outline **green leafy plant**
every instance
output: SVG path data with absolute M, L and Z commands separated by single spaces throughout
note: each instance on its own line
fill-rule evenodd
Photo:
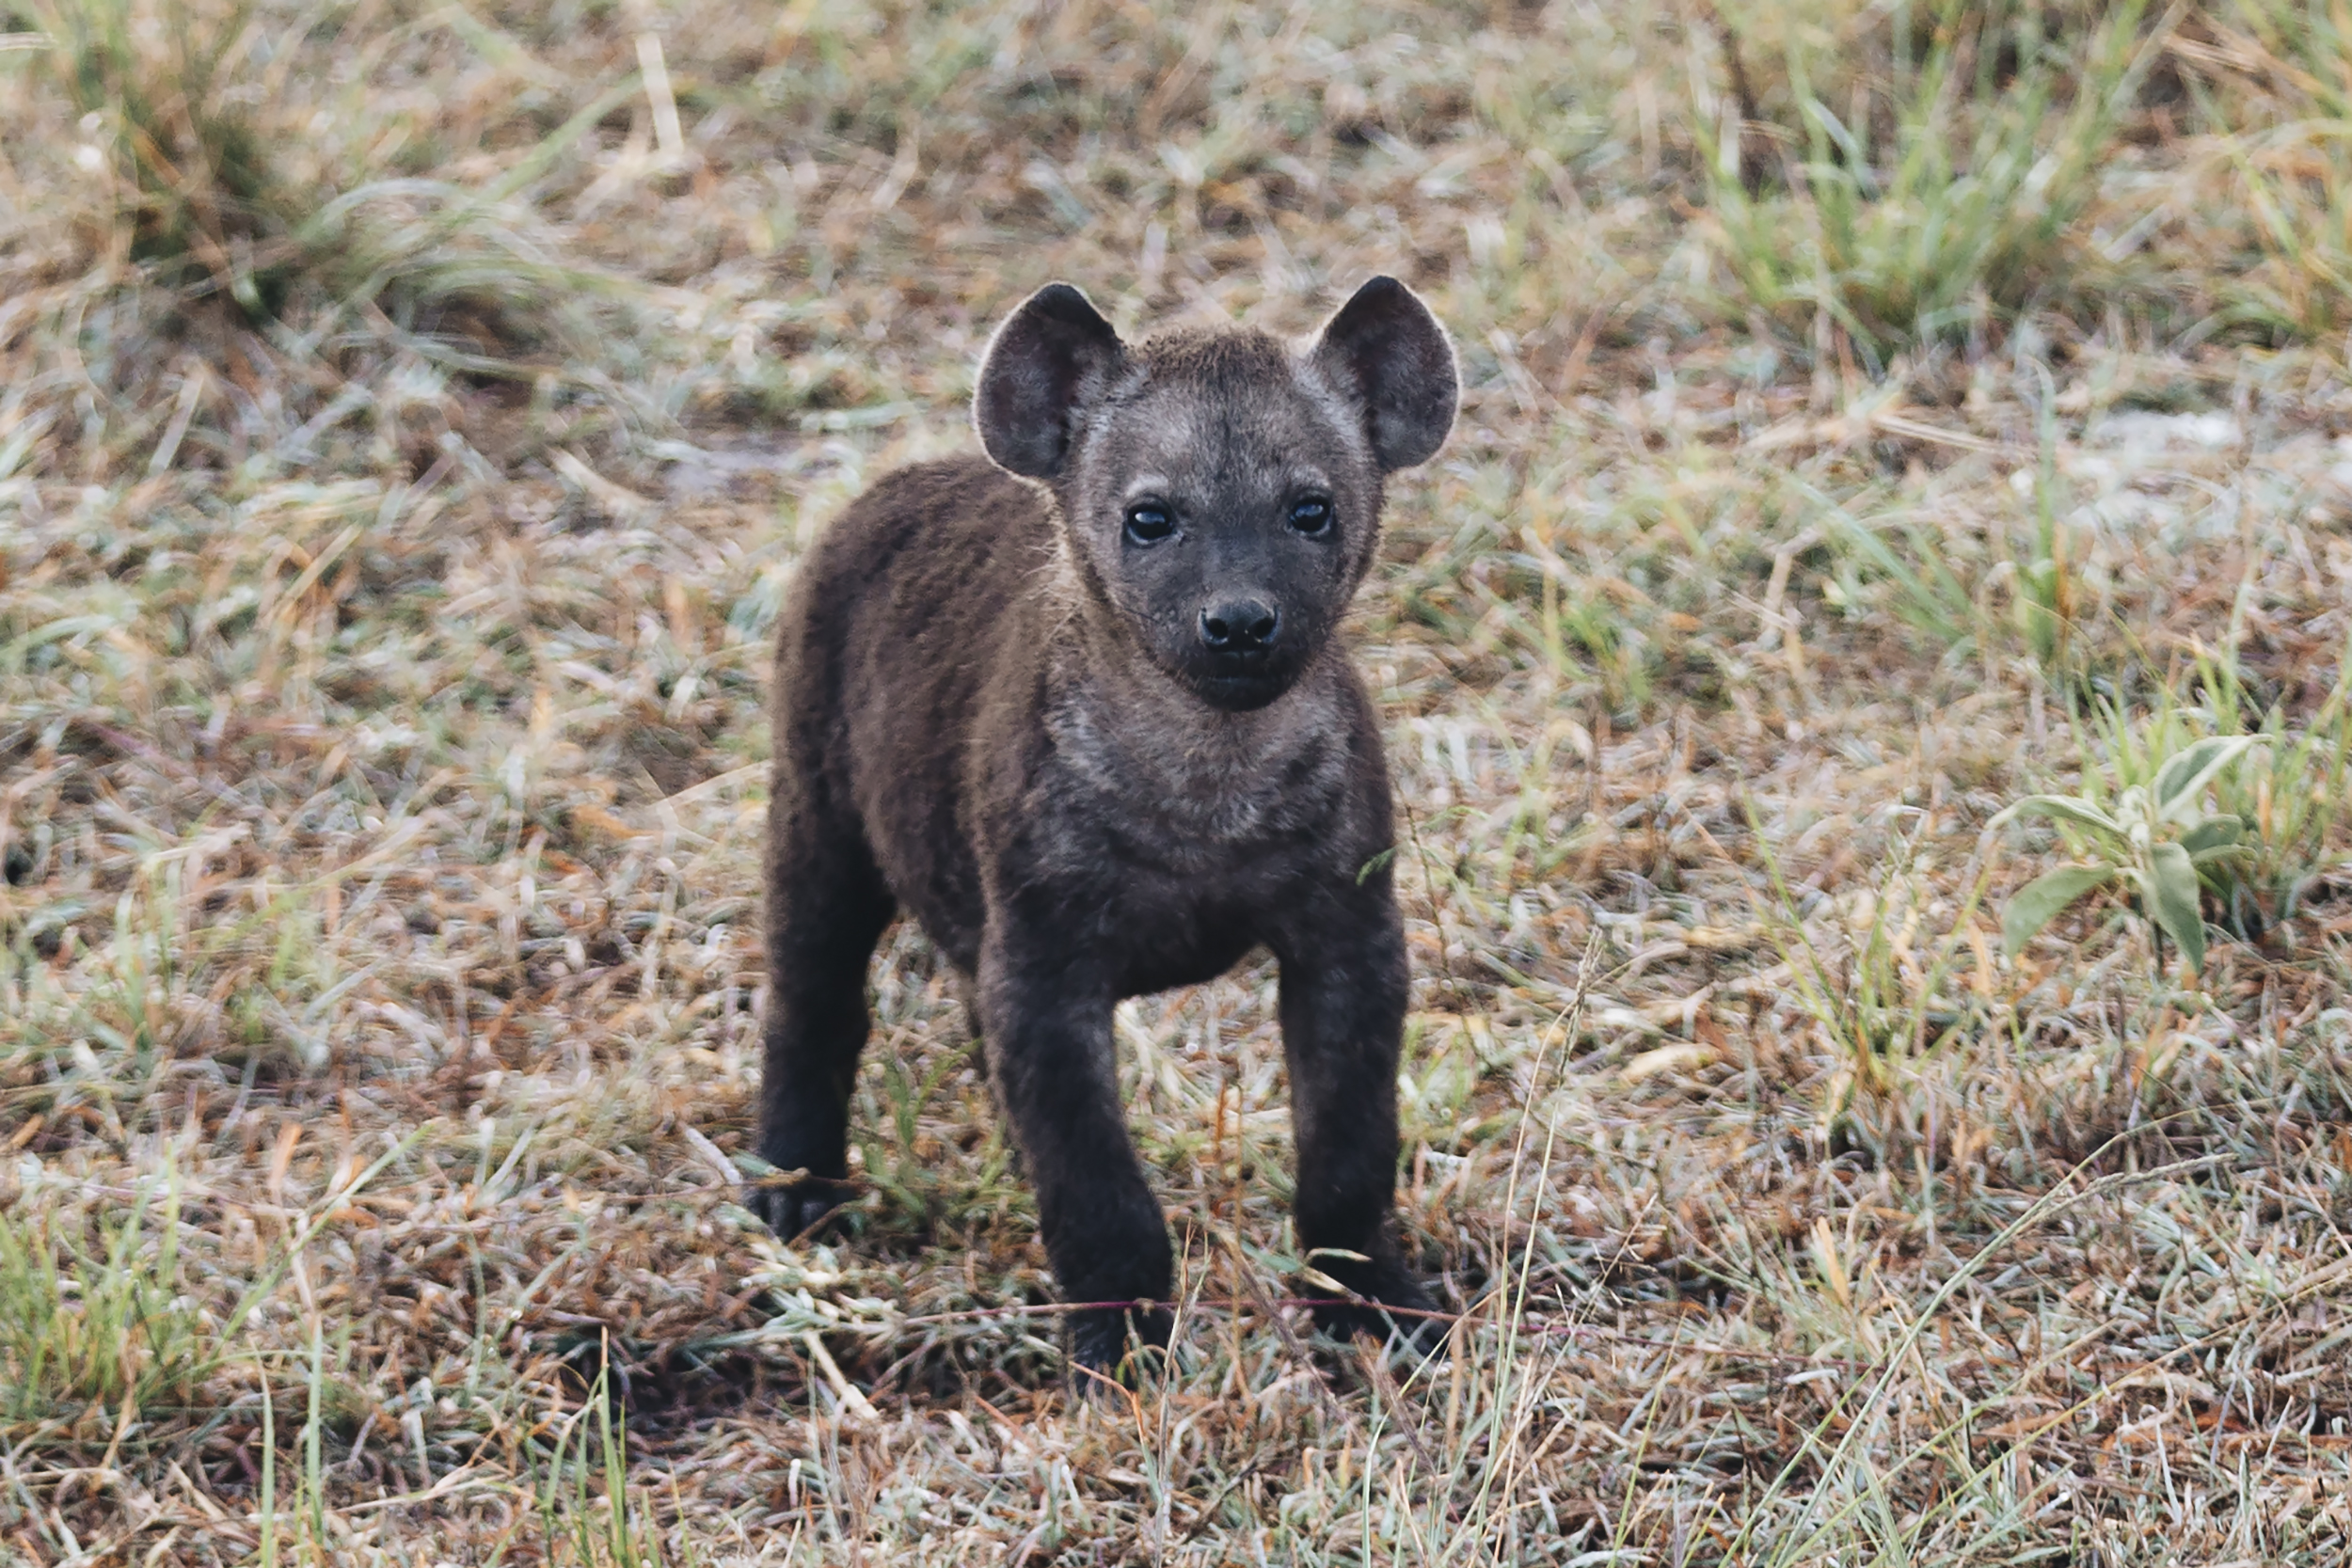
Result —
M 2147 782 L 2126 784 L 2109 804 L 2083 795 L 2039 794 L 2021 800 L 1994 817 L 1995 827 L 2026 815 L 2047 817 L 2073 831 L 2089 852 L 2080 861 L 2044 873 L 2017 893 L 2003 910 L 2004 946 L 2013 955 L 2061 912 L 2084 897 L 2121 879 L 2134 886 L 2140 910 L 2155 930 L 2174 942 L 2191 971 L 2201 969 L 2205 948 L 2201 899 L 2201 868 L 2245 855 L 2244 824 L 2234 813 L 2205 810 L 2206 794 L 2219 776 L 2265 740 L 2257 736 L 2206 736 L 2168 755 Z
M 659 1531 L 628 1482 L 627 1415 L 611 1384 L 610 1341 L 598 1342 L 596 1376 L 577 1410 L 544 1423 L 555 1437 L 550 1454 L 534 1443 L 525 1451 L 533 1474 L 530 1496 L 541 1528 L 545 1561 L 577 1564 L 583 1568 L 660 1568 L 665 1560 Z

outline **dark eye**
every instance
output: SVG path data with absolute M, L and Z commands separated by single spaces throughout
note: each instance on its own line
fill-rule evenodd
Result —
M 1125 531 L 1129 539 L 1137 545 L 1149 545 L 1168 538 L 1174 531 L 1173 521 L 1165 506 L 1154 502 L 1140 502 L 1130 506 L 1125 515 Z
M 1314 536 L 1322 534 L 1329 528 L 1331 520 L 1331 504 L 1327 499 L 1320 497 L 1306 497 L 1293 502 L 1289 510 L 1288 520 L 1290 527 L 1302 535 Z

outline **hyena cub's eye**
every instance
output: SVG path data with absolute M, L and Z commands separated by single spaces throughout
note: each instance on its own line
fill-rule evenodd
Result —
M 1308 496 L 1295 500 L 1291 504 L 1288 515 L 1288 525 L 1296 532 L 1311 537 L 1321 535 L 1330 528 L 1332 514 L 1331 504 L 1327 499 L 1318 496 Z
M 1144 501 L 1132 504 L 1125 513 L 1125 533 L 1132 542 L 1138 545 L 1150 545 L 1168 538 L 1174 531 L 1174 524 L 1167 507 L 1157 502 Z

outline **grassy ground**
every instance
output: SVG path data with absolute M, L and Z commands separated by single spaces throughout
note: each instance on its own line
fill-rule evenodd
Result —
M 973 7 L 0 0 L 0 1555 L 30 1563 L 2343 1563 L 2352 1530 L 2352 888 L 2343 651 L 2352 629 L 2352 85 L 2341 0 L 2173 5 L 1186 6 L 1076 0 Z M 856 1118 L 866 1194 L 846 1236 L 780 1247 L 734 1201 L 754 1108 L 765 640 L 796 555 L 845 498 L 891 463 L 960 447 L 974 354 L 1002 311 L 1047 277 L 1078 280 L 1126 326 L 1189 316 L 1301 330 L 1374 269 L 1422 287 L 1460 340 L 1470 390 L 1446 454 L 1397 487 L 1387 555 L 1352 633 L 1382 705 L 1409 832 L 1398 862 L 1418 977 L 1404 1092 L 1406 1227 L 1461 1317 L 1448 1358 L 1418 1369 L 1314 1338 L 1290 1291 L 1285 1102 L 1265 966 L 1120 1011 L 1131 1111 L 1184 1251 L 1179 1369 L 1131 1400 L 1070 1397 L 1041 1251 L 937 958 L 911 930 L 886 943 Z

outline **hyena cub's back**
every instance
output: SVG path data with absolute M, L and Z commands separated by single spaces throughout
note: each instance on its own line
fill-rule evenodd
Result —
M 804 1179 L 767 1194 L 771 1221 L 788 1235 L 815 1223 L 842 1194 L 848 1094 L 866 1029 L 864 963 L 895 910 L 905 908 L 968 977 L 992 1070 L 1038 1187 L 1041 1229 L 1059 1281 L 1073 1301 L 1141 1303 L 1073 1314 L 1074 1350 L 1093 1365 L 1116 1361 L 1129 1331 L 1164 1338 L 1171 1260 L 1161 1217 L 1119 1117 L 1109 1014 L 1120 997 L 1212 977 L 1259 944 L 1278 958 L 1299 1153 L 1297 1227 L 1319 1270 L 1374 1304 L 1426 1306 L 1388 1231 L 1396 1148 L 1394 1077 L 1407 973 L 1384 858 L 1391 838 L 1388 782 L 1370 705 L 1332 632 L 1374 558 L 1384 474 L 1430 457 L 1451 425 L 1457 382 L 1444 332 L 1401 284 L 1374 279 L 1306 346 L 1247 331 L 1170 334 L 1125 345 L 1076 291 L 1056 284 L 1029 299 L 991 342 L 976 391 L 975 419 L 988 455 L 918 466 L 888 476 L 843 514 L 804 564 L 781 630 L 768 922 L 771 986 L 762 1110 L 762 1155 Z M 1375 1323 L 1361 1306 L 1327 1314 L 1348 1327 Z
M 968 831 L 959 823 L 966 736 L 998 639 L 1014 626 L 1012 610 L 1051 552 L 1032 489 L 975 454 L 914 466 L 886 474 L 826 531 L 802 567 L 782 622 L 773 700 L 778 757 L 771 821 L 834 822 L 841 831 L 832 843 L 771 832 L 770 904 L 824 869 L 790 865 L 786 856 L 811 851 L 861 863 L 913 913 L 955 965 L 968 974 L 977 967 L 978 882 Z M 848 966 L 862 979 L 870 936 Z M 887 903 L 875 904 L 875 936 L 891 912 Z

